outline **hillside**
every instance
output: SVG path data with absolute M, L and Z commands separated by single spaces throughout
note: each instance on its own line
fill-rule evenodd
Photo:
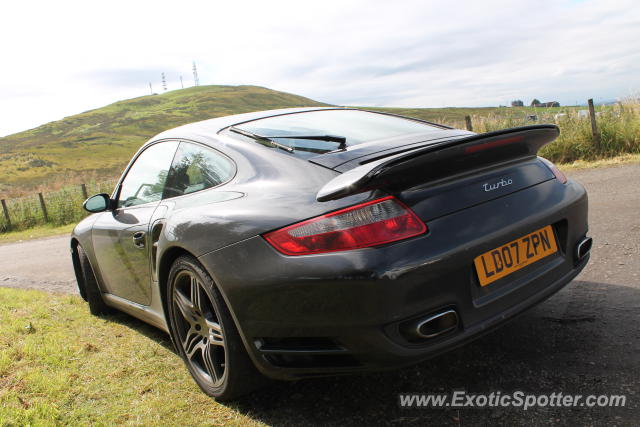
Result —
M 327 105 L 303 97 L 254 86 L 199 86 L 155 95 L 151 95 L 117 102 L 110 105 L 55 121 L 27 131 L 0 138 L 0 194 L 8 197 L 42 186 L 51 187 L 57 181 L 68 182 L 91 178 L 96 179 L 110 178 L 118 174 L 141 144 L 157 133 L 180 125 L 205 119 L 253 111 L 292 107 L 317 106 Z
M 67 184 L 111 179 L 118 176 L 134 152 L 149 138 L 160 132 L 180 125 L 210 118 L 247 112 L 290 107 L 321 106 L 325 104 L 299 96 L 255 86 L 199 86 L 126 100 L 49 123 L 27 131 L 0 138 L 0 197 L 9 198 L 32 192 L 38 188 L 55 189 Z M 464 128 L 464 115 L 473 115 L 474 123 L 481 124 L 478 120 L 490 119 L 503 127 L 523 124 L 526 115 L 542 112 L 530 107 L 508 108 L 487 107 L 483 108 L 370 108 Z M 545 109 L 547 115 L 566 109 L 566 106 L 559 109 Z

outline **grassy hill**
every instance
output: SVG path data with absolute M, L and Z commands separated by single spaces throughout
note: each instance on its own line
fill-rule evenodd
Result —
M 0 198 L 9 198 L 31 193 L 40 188 L 47 191 L 82 182 L 98 182 L 117 177 L 132 155 L 145 141 L 159 132 L 184 124 L 206 119 L 240 113 L 280 108 L 328 105 L 307 98 L 256 86 L 200 86 L 126 100 L 46 124 L 31 130 L 0 138 Z M 577 107 L 567 107 L 538 109 L 531 107 L 487 107 L 483 108 L 370 108 L 464 128 L 464 115 L 471 115 L 475 130 L 480 132 L 528 124 L 525 119 L 528 114 L 537 114 L 543 122 L 553 122 L 554 113 L 565 112 L 575 117 Z M 560 124 L 564 134 L 554 146 L 555 151 L 544 154 L 558 161 L 570 161 L 576 158 L 591 158 L 603 155 L 590 147 L 590 129 L 587 121 L 574 119 Z M 638 121 L 634 112 L 633 120 L 629 121 L 618 115 L 612 123 L 624 122 L 633 125 L 622 128 L 617 124 L 611 128 L 609 133 L 619 139 L 610 154 L 621 152 L 638 152 Z
M 140 145 L 157 133 L 180 125 L 205 119 L 253 111 L 291 107 L 318 106 L 327 105 L 303 97 L 254 86 L 200 86 L 126 100 L 49 123 L 27 131 L 0 138 L 0 194 L 7 197 L 40 187 L 50 188 L 60 181 L 67 183 L 80 180 L 111 178 L 119 173 Z

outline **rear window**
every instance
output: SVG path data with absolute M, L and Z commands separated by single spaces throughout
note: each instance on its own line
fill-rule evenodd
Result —
M 394 116 L 356 110 L 320 110 L 275 116 L 243 123 L 234 128 L 271 139 L 278 143 L 294 149 L 293 154 L 303 157 L 311 157 L 322 153 L 336 150 L 340 147 L 340 143 L 333 141 L 281 138 L 273 138 L 280 136 L 322 136 L 331 135 L 345 138 L 347 147 L 378 140 L 439 130 L 440 128 L 421 122 Z

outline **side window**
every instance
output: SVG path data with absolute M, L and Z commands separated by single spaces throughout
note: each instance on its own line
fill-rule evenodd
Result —
M 129 170 L 123 181 L 118 199 L 118 207 L 128 207 L 161 200 L 162 195 L 171 163 L 179 143 L 176 141 L 166 141 L 151 146 L 141 153 Z
M 235 172 L 235 166 L 227 157 L 215 150 L 211 149 L 191 143 L 181 142 L 171 167 L 165 188 L 164 198 L 174 197 L 217 186 L 227 181 L 232 178 Z

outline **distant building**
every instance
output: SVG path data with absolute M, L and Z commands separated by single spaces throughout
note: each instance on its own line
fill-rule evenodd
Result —
M 515 100 L 511 102 L 511 106 L 514 107 L 523 107 L 524 105 L 523 101 L 521 100 Z
M 546 108 L 549 107 L 558 107 L 560 106 L 559 102 L 556 101 L 546 102 L 543 103 L 536 99 L 534 99 L 531 104 L 531 106 L 536 107 Z

